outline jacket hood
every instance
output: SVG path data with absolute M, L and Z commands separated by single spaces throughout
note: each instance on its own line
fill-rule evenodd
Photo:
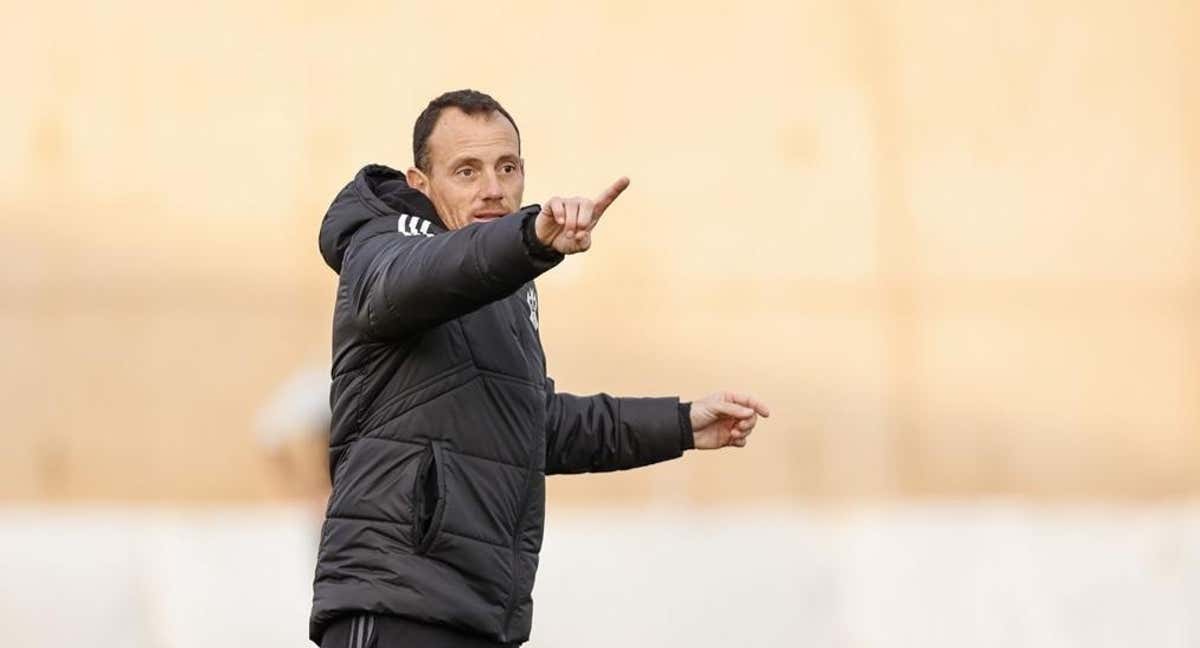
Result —
M 401 213 L 429 220 L 440 228 L 445 229 L 432 204 L 424 194 L 408 185 L 402 172 L 383 165 L 373 164 L 362 168 L 353 179 L 337 196 L 324 217 L 319 232 L 319 249 L 326 263 L 336 272 L 340 273 L 347 248 L 356 232 L 375 218 L 390 216 L 396 219 Z

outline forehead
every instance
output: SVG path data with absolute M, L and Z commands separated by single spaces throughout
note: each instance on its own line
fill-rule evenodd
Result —
M 451 107 L 442 111 L 429 137 L 428 146 L 431 160 L 435 162 L 452 160 L 461 157 L 496 158 L 506 155 L 519 155 L 519 142 L 517 132 L 511 123 L 499 111 L 469 115 L 457 108 Z

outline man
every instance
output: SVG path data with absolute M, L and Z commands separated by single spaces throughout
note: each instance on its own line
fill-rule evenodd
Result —
M 526 641 L 531 627 L 533 584 L 543 532 L 545 475 L 627 469 L 678 457 L 686 450 L 744 446 L 765 406 L 751 397 L 722 392 L 689 404 L 670 398 L 581 397 L 557 392 L 545 372 L 534 279 L 564 258 L 590 249 L 595 225 L 630 183 L 623 177 L 593 200 L 552 198 L 543 206 L 521 207 L 525 169 L 515 120 L 486 94 L 465 90 L 442 95 L 430 103 L 413 128 L 414 166 L 404 174 L 379 165 L 366 166 L 337 196 L 322 223 L 319 240 L 323 258 L 340 276 L 333 325 L 331 488 L 316 571 L 310 638 L 325 648 L 508 646 Z

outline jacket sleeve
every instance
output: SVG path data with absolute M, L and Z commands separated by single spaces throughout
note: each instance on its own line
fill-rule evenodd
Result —
M 613 397 L 603 393 L 586 397 L 554 392 L 553 380 L 547 379 L 547 415 L 546 474 L 601 472 L 629 469 L 679 457 L 687 447 L 684 437 L 692 432 L 685 429 L 678 398 L 645 398 Z
M 561 261 L 563 255 L 532 254 L 523 237 L 525 220 L 536 215 L 536 210 L 526 209 L 486 224 L 474 225 L 433 236 L 407 236 L 398 232 L 376 233 L 352 246 L 342 276 L 343 287 L 348 291 L 358 325 L 371 336 L 380 339 L 392 339 L 407 336 L 468 313 L 508 295 Z

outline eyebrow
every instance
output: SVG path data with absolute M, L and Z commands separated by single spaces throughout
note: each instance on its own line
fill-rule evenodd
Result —
M 453 158 L 448 166 L 451 168 L 457 168 L 465 164 L 469 164 L 473 166 L 482 166 L 483 162 L 479 157 L 468 155 Z M 504 154 L 498 158 L 497 163 L 507 162 L 518 163 L 519 157 L 513 154 Z
M 474 156 L 458 156 L 460 157 L 453 158 L 447 166 L 451 168 L 456 168 L 468 163 L 473 166 L 481 166 L 483 161 Z

